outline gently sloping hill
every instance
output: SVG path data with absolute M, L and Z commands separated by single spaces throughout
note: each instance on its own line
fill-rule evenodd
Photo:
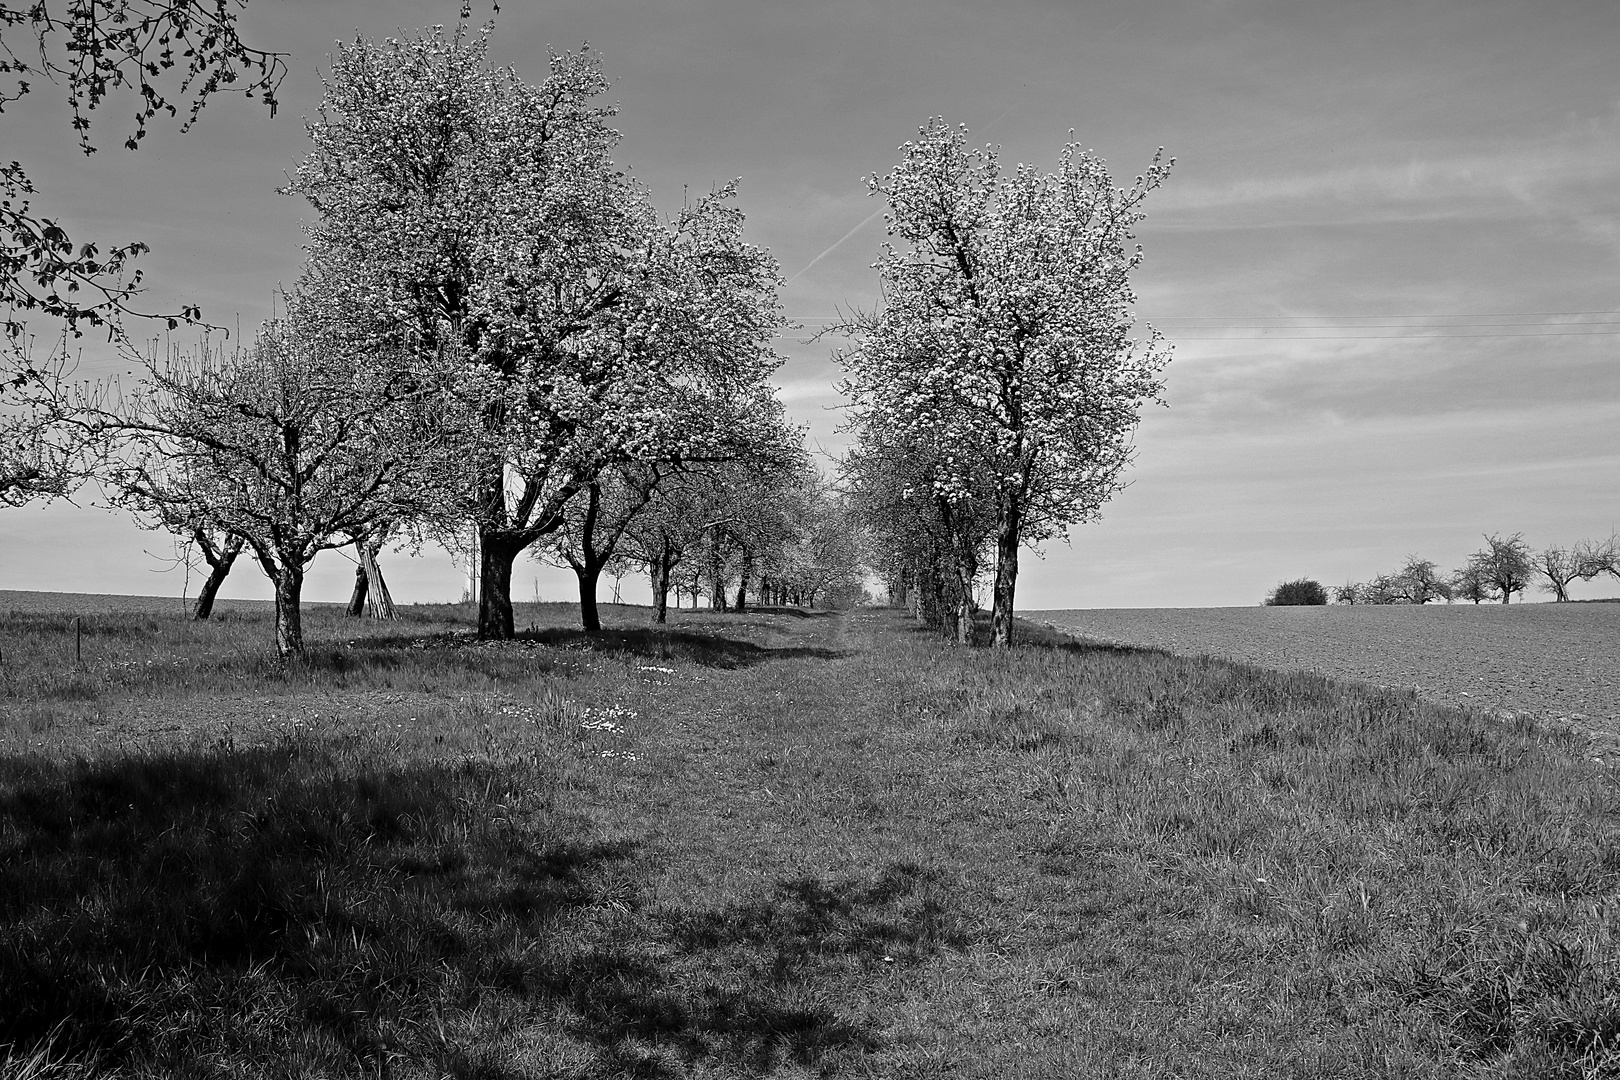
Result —
M 828 618 L 704 616 L 704 627 L 775 652 L 773 660 L 734 667 L 533 645 L 569 668 L 498 669 L 512 707 L 368 726 L 342 720 L 289 729 L 264 749 L 213 747 L 100 757 L 87 765 L 12 756 L 0 766 L 0 898 L 0 1036 L 22 1058 L 53 1030 L 52 1055 L 136 1075 L 645 1076 L 1600 1076 L 1620 1065 L 1620 992 L 1612 903 L 1620 862 L 1613 780 L 1563 737 L 1424 704 L 1411 695 L 1146 650 L 1078 646 L 1037 632 L 1011 653 L 948 648 L 889 611 Z

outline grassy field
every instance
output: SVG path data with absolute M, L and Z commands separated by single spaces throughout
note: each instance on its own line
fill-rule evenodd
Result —
M 1011 654 L 950 649 L 893 612 L 684 614 L 665 632 L 644 628 L 644 611 L 608 608 L 609 631 L 591 641 L 570 630 L 571 609 L 524 608 L 525 641 L 494 647 L 470 642 L 465 609 L 420 609 L 386 627 L 313 613 L 311 662 L 284 670 L 269 659 L 265 616 L 249 613 L 197 628 L 171 616 L 108 614 L 87 622 L 78 662 L 73 628 L 47 613 L 0 617 L 0 1047 L 4 1076 L 901 1077 L 1596 1077 L 1620 1073 L 1618 783 L 1574 738 L 1421 702 L 1415 696 L 1147 649 L 1080 645 L 1036 630 Z

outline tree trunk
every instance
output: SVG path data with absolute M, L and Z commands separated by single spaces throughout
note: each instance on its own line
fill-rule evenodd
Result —
M 202 546 L 204 556 L 210 567 L 210 574 L 203 584 L 194 603 L 192 617 L 196 621 L 205 621 L 210 618 L 213 606 L 218 592 L 229 573 L 236 558 L 243 548 L 242 537 L 231 535 L 226 538 L 224 545 L 215 553 L 203 537 Z
M 1003 510 L 997 540 L 997 553 L 992 620 L 992 645 L 997 648 L 1007 648 L 1012 644 L 1014 603 L 1021 533 L 1022 506 L 1013 502 Z
M 653 623 L 662 624 L 667 623 L 668 595 L 671 584 L 670 580 L 673 567 L 671 545 L 666 538 L 661 543 L 659 550 L 650 565 L 650 572 L 652 589 Z M 678 590 L 676 600 L 679 607 L 680 599 Z
M 725 588 L 723 561 L 720 556 L 717 541 L 711 545 L 710 556 L 710 602 L 711 610 L 723 612 L 727 610 L 727 600 Z
M 275 608 L 276 642 L 278 654 L 284 660 L 290 657 L 303 657 L 305 650 L 301 625 L 301 592 L 303 576 L 303 567 L 290 560 L 277 568 L 273 580 L 275 591 Z
M 742 550 L 740 563 L 739 580 L 734 608 L 738 613 L 745 612 L 747 604 L 749 579 L 753 571 L 753 553 L 751 549 L 745 546 Z
M 501 533 L 481 526 L 479 534 L 480 573 L 478 637 L 485 640 L 511 640 L 515 634 L 511 591 L 512 566 L 521 548 Z
M 577 565 L 573 567 L 577 578 L 582 629 L 588 634 L 598 633 L 601 628 L 597 599 L 597 591 L 600 573 L 599 569 L 593 569 L 588 565 Z

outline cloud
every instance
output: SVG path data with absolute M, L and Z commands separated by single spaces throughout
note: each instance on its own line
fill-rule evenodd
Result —
M 1276 175 L 1254 175 L 1187 183 L 1173 180 L 1154 201 L 1150 219 L 1160 228 L 1220 228 L 1468 217 L 1514 205 L 1524 214 L 1579 212 L 1590 199 L 1603 197 L 1620 179 L 1620 134 L 1612 123 L 1596 131 L 1589 129 L 1536 140 L 1451 152 L 1413 152 L 1395 159 L 1396 147 L 1384 148 L 1387 158 L 1341 167 Z

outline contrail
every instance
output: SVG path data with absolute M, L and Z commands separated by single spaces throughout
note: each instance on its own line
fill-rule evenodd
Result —
M 846 233 L 832 245 L 819 254 L 806 265 L 793 275 L 786 279 L 786 283 L 790 284 L 800 276 L 812 268 L 828 255 L 854 236 L 862 229 L 883 214 L 885 207 L 881 206 Z
M 807 272 L 828 255 L 841 246 L 883 213 L 885 208 L 881 207 L 847 232 L 833 244 L 819 254 L 801 269 L 786 279 L 786 284 L 790 284 L 800 276 Z M 986 133 L 1014 111 L 1019 103 L 1015 95 L 1015 102 L 981 129 L 981 134 Z

